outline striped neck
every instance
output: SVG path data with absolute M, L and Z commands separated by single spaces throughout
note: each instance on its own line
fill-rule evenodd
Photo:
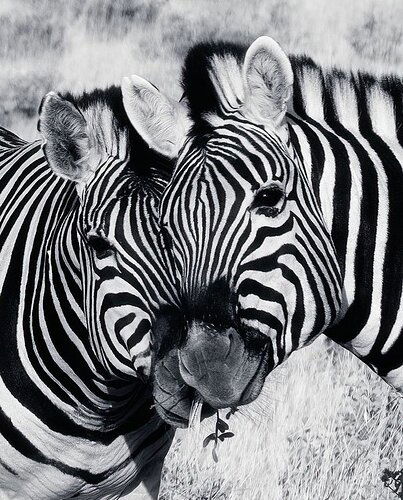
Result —
M 376 80 L 364 75 L 354 77 L 336 73 L 324 75 L 319 67 L 301 66 L 297 72 L 296 93 L 294 100 L 294 110 L 290 115 L 291 141 L 311 179 L 313 189 L 320 203 L 324 219 L 331 233 L 344 281 L 344 319 L 327 333 L 330 337 L 348 347 L 381 375 L 388 379 L 388 373 L 402 366 L 403 338 L 399 338 L 402 321 L 400 304 L 403 257 L 399 214 L 403 213 L 403 201 L 401 196 L 403 156 L 402 152 L 401 109 L 397 103 L 397 89 L 403 87 L 402 82 L 393 78 Z
M 125 423 L 138 409 L 139 401 L 148 401 L 138 396 L 146 390 L 134 376 L 119 377 L 105 369 L 96 354 L 87 328 L 84 310 L 80 256 L 80 241 L 77 229 L 79 209 L 79 201 L 73 184 L 55 177 L 48 166 L 38 142 L 6 154 L 0 174 L 0 215 L 0 251 L 3 265 L 0 274 L 0 286 L 3 302 L 0 308 L 0 316 L 7 319 L 4 332 L 10 349 L 4 356 L 14 356 L 14 362 L 4 360 L 0 365 L 16 367 L 13 373 L 1 373 L 3 380 L 16 396 L 25 387 L 31 387 L 35 415 L 58 413 L 55 422 L 63 422 L 62 414 L 73 414 L 77 423 L 88 429 L 112 429 Z M 13 192 L 11 186 L 19 186 Z
M 15 141 L 11 134 L 0 133 L 0 343 L 4 348 L 0 350 L 0 390 L 1 396 L 0 425 L 2 437 L 0 471 L 3 485 L 25 498 L 69 498 L 80 496 L 95 498 L 119 496 L 125 488 L 138 483 L 145 475 L 142 470 L 151 461 L 165 455 L 173 435 L 152 407 L 152 398 L 148 387 L 134 380 L 121 380 L 106 371 L 93 351 L 84 315 L 82 269 L 80 255 L 82 245 L 77 228 L 80 207 L 74 185 L 53 175 L 43 155 L 39 142 L 28 144 Z M 51 481 L 42 480 L 51 477 Z

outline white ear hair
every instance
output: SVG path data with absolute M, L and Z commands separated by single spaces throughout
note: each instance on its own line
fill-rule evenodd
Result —
M 264 121 L 271 121 L 275 126 L 279 126 L 283 120 L 286 112 L 287 102 L 291 97 L 293 81 L 293 73 L 290 61 L 277 42 L 275 42 L 271 37 L 263 36 L 253 42 L 247 51 L 244 62 L 243 71 L 243 77 L 245 97 L 245 101 L 244 106 L 245 114 L 249 114 Z
M 89 140 L 86 120 L 79 110 L 69 101 L 58 94 L 54 92 L 49 92 L 43 99 L 40 108 L 40 116 L 38 126 L 39 130 L 44 141 L 44 151 L 47 159 L 55 174 L 63 178 L 79 182 L 88 175 L 89 167 L 86 161 L 89 151 Z
M 174 158 L 178 153 L 184 142 L 188 131 L 190 127 L 190 121 L 187 116 L 187 111 L 184 105 L 176 102 L 164 95 L 159 90 L 146 80 L 136 75 L 129 77 L 124 77 L 122 81 L 122 89 L 123 101 L 126 112 L 133 126 L 151 148 L 164 155 L 170 158 Z

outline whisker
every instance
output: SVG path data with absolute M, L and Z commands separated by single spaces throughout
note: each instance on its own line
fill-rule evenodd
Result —
M 201 415 L 203 403 L 204 402 L 201 396 L 196 392 L 196 394 L 193 400 L 190 412 L 189 419 L 189 424 L 188 428 L 197 430 L 199 428 L 201 420 Z

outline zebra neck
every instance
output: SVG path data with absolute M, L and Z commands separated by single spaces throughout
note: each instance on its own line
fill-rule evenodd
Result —
M 80 419 L 88 425 L 105 428 L 113 428 L 134 413 L 137 406 L 133 401 L 144 389 L 139 381 L 135 379 L 135 370 L 127 374 L 112 370 L 103 363 L 102 345 L 89 331 L 85 309 L 86 305 L 83 289 L 83 280 L 87 271 L 82 270 L 83 262 L 81 258 L 83 242 L 78 233 L 80 204 L 73 191 L 71 205 L 55 217 L 56 223 L 53 231 L 48 234 L 45 243 L 47 249 L 37 294 L 39 315 L 43 317 L 43 326 L 38 330 L 51 353 L 51 358 L 59 368 L 58 380 L 63 390 L 67 390 L 70 401 Z M 132 362 L 127 353 L 128 364 Z
M 306 169 L 334 243 L 344 284 L 344 318 L 326 334 L 351 350 L 388 381 L 403 388 L 402 366 L 403 362 L 403 336 L 401 332 L 403 319 L 401 278 L 403 270 L 403 258 L 400 215 L 403 213 L 402 178 L 402 149 L 396 136 L 382 137 L 376 133 L 369 120 L 361 120 L 353 131 L 336 121 L 331 123 L 295 116 L 291 128 L 291 140 Z
M 44 421 L 63 422 L 62 414 L 74 419 L 77 424 L 88 429 L 113 428 L 120 424 L 123 414 L 126 419 L 135 411 L 139 404 L 133 404 L 133 396 L 144 390 L 132 380 L 119 380 L 103 369 L 92 348 L 83 312 L 83 298 L 78 255 L 77 214 L 79 205 L 74 185 L 55 177 L 48 165 L 38 142 L 0 153 L 0 343 L 8 348 L 0 351 L 0 389 L 13 395 Z

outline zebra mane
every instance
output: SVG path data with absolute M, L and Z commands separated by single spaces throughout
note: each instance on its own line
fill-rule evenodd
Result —
M 3 149 L 16 148 L 24 146 L 24 145 L 28 143 L 22 139 L 15 134 L 2 127 L 0 127 L 0 150 Z
M 207 135 L 211 129 L 211 117 L 216 116 L 221 116 L 226 107 L 234 107 L 241 102 L 243 97 L 242 84 L 242 79 L 240 71 L 246 47 L 231 43 L 220 42 L 218 43 L 203 43 L 195 45 L 188 53 L 182 71 L 182 86 L 189 108 L 189 114 L 194 124 L 192 131 L 195 136 Z
M 88 124 L 91 142 L 99 149 L 120 157 L 128 158 L 128 170 L 138 176 L 145 178 L 151 177 L 156 170 L 162 173 L 164 177 L 173 170 L 173 162 L 151 149 L 132 125 L 124 109 L 121 88 L 117 86 L 111 86 L 105 89 L 96 89 L 90 92 L 84 92 L 78 96 L 68 92 L 61 95 L 62 97 L 72 103 L 84 116 Z
M 398 140 L 402 143 L 403 137 L 402 123 L 403 117 L 402 103 L 403 87 L 403 80 L 395 75 L 376 76 L 365 72 L 348 72 L 333 68 L 324 68 L 317 64 L 307 57 L 291 57 L 291 61 L 295 77 L 294 81 L 293 98 L 291 113 L 320 122 L 325 122 L 329 124 L 338 123 L 350 131 L 359 131 L 364 135 L 371 130 L 380 136 Z
M 396 138 L 401 142 L 403 138 L 402 115 L 403 80 L 391 74 L 379 77 L 363 72 L 352 73 L 333 68 L 327 69 L 315 63 L 311 58 L 304 56 L 290 56 L 294 74 L 293 98 L 289 110 L 290 114 L 296 114 L 304 118 L 331 123 L 336 121 L 351 130 L 360 129 L 371 129 L 379 135 Z M 190 116 L 194 124 L 192 131 L 194 137 L 208 136 L 212 129 L 230 111 L 237 108 L 243 101 L 242 66 L 247 46 L 231 43 L 220 42 L 218 43 L 202 43 L 195 46 L 189 51 L 182 70 L 182 87 L 188 103 Z

